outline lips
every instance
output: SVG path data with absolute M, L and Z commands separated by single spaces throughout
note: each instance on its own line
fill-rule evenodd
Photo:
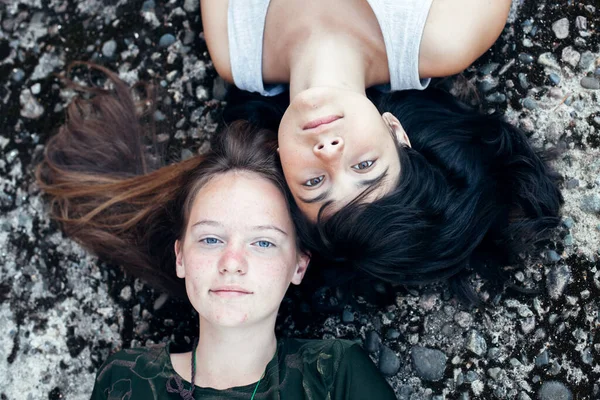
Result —
M 228 297 L 241 296 L 253 294 L 253 292 L 242 287 L 234 285 L 228 285 L 226 286 L 221 286 L 209 289 L 209 291 L 215 295 Z
M 342 117 L 335 115 L 332 115 L 324 117 L 312 121 L 303 126 L 303 130 L 307 130 L 316 128 L 322 125 L 326 125 L 331 123 L 341 118 L 343 118 Z

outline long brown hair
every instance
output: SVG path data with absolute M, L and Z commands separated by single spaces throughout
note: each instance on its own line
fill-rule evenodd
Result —
M 67 108 L 67 120 L 46 146 L 43 160 L 37 168 L 36 175 L 39 186 L 48 196 L 50 216 L 58 222 L 66 234 L 103 259 L 120 265 L 128 272 L 144 280 L 155 287 L 181 296 L 185 293 L 182 280 L 177 278 L 174 271 L 174 242 L 184 231 L 191 204 L 204 183 L 217 174 L 237 169 L 255 172 L 274 183 L 289 200 L 290 196 L 276 162 L 275 142 L 272 132 L 253 128 L 250 124 L 239 121 L 231 124 L 215 137 L 210 152 L 164 167 L 164 159 L 152 146 L 154 133 L 153 120 L 147 117 L 154 111 L 153 90 L 149 85 L 144 87 L 145 98 L 136 101 L 131 89 L 111 71 L 95 64 L 89 67 L 105 74 L 112 85 L 111 90 L 78 86 L 68 80 L 67 84 L 92 98 L 76 97 Z

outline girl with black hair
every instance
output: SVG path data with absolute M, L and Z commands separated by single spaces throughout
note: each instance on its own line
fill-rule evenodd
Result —
M 410 141 L 396 116 L 388 110 L 378 110 L 365 94 L 366 88 L 378 87 L 384 90 L 424 89 L 432 77 L 448 76 L 463 70 L 492 45 L 504 27 L 511 0 L 201 0 L 201 7 L 204 35 L 214 66 L 221 77 L 242 89 L 268 96 L 283 92 L 288 83 L 290 103 L 279 125 L 279 154 L 287 183 L 299 207 L 312 222 L 328 217 L 359 196 L 362 202 L 370 202 L 391 192 L 399 180 L 401 174 L 395 142 L 410 147 Z

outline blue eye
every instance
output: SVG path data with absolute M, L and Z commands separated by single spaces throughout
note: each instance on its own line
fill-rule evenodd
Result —
M 209 238 L 205 238 L 201 240 L 200 241 L 200 242 L 208 245 L 212 245 L 220 243 L 221 241 L 213 237 L 207 237 Z
M 303 183 L 303 186 L 309 187 L 313 187 L 319 184 L 323 181 L 324 177 L 323 175 L 315 178 L 312 178 Z
M 261 248 L 267 248 L 274 247 L 276 246 L 272 243 L 268 241 L 264 240 L 260 240 L 260 241 L 255 242 L 256 245 Z
M 374 163 L 376 161 L 372 160 L 366 160 L 352 166 L 351 168 L 352 168 L 356 170 L 362 170 L 370 168 Z

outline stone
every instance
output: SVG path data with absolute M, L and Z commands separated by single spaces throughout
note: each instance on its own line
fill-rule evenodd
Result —
M 115 40 L 110 40 L 106 42 L 105 42 L 102 47 L 102 55 L 108 58 L 113 58 L 115 54 L 117 48 L 117 44 Z
M 564 245 L 567 246 L 573 246 L 574 242 L 573 240 L 573 236 L 571 234 L 567 234 L 563 240 Z
M 463 311 L 458 311 L 454 316 L 454 320 L 459 326 L 463 328 L 467 328 L 470 327 L 473 321 L 472 315 L 468 313 Z
M 538 108 L 538 106 L 537 102 L 533 99 L 529 97 L 523 99 L 522 103 L 523 107 L 528 109 L 530 110 L 534 110 Z
M 123 300 L 127 302 L 131 300 L 132 296 L 132 290 L 130 286 L 124 286 L 120 292 L 119 297 Z
M 551 84 L 556 85 L 560 84 L 561 80 L 561 78 L 558 74 L 554 73 L 550 73 L 548 76 L 549 80 L 550 80 Z
M 551 262 L 557 262 L 561 260 L 561 258 L 559 254 L 554 250 L 548 250 L 546 253 L 546 259 Z
M 585 77 L 581 79 L 580 84 L 583 88 L 587 89 L 596 90 L 600 89 L 600 79 L 593 77 Z
M 197 0 L 185 0 L 184 3 L 183 7 L 185 11 L 186 11 L 189 13 L 195 13 L 198 11 L 199 5 L 199 1 Z
M 557 39 L 564 39 L 568 37 L 569 35 L 569 21 L 567 18 L 563 18 L 554 22 L 552 25 L 552 29 Z
M 573 397 L 571 392 L 563 383 L 556 381 L 548 381 L 543 384 L 538 392 L 538 400 L 572 400 Z
M 552 299 L 558 299 L 563 293 L 571 278 L 571 272 L 569 266 L 565 265 L 557 265 L 551 269 L 546 279 L 546 286 L 548 294 Z
M 496 92 L 485 97 L 486 100 L 491 103 L 504 103 L 506 100 L 506 95 L 502 93 Z
M 14 68 L 11 72 L 11 77 L 13 81 L 18 82 L 22 81 L 23 80 L 25 76 L 25 72 L 20 68 Z
M 155 8 L 155 4 L 154 0 L 147 0 L 142 4 L 141 11 L 142 12 L 153 12 Z
M 571 179 L 569 179 L 565 184 L 566 189 L 573 189 L 579 187 L 579 180 L 575 178 Z
M 488 369 L 488 374 L 493 380 L 497 381 L 499 380 L 505 375 L 503 370 L 501 368 L 497 367 L 493 367 L 493 368 Z
M 379 335 L 376 331 L 369 331 L 365 336 L 365 348 L 368 352 L 373 353 L 375 353 L 379 351 L 382 343 L 381 337 Z
M 524 64 L 529 64 L 533 63 L 535 59 L 534 58 L 533 56 L 527 53 L 520 53 L 518 56 L 519 61 L 520 61 Z
M 496 88 L 499 84 L 499 83 L 498 79 L 491 76 L 485 76 L 481 81 L 479 84 L 479 88 L 482 93 L 486 93 Z
M 479 380 L 480 377 L 479 376 L 475 371 L 469 370 L 466 375 L 465 377 L 465 381 L 468 383 L 471 383 L 477 380 Z
M 573 218 L 569 217 L 567 217 L 562 221 L 563 227 L 564 225 L 567 229 L 571 229 L 573 227 L 574 223 L 574 222 Z
M 578 30 L 587 30 L 587 18 L 583 16 L 577 16 L 575 21 L 575 25 Z
M 527 78 L 527 74 L 523 73 L 519 73 L 518 76 L 518 80 L 519 84 L 522 89 L 526 89 L 529 87 L 529 83 Z
M 163 35 L 162 35 L 159 40 L 158 45 L 159 48 L 166 48 L 170 46 L 174 43 L 176 42 L 176 38 L 173 34 L 167 33 Z
M 379 368 L 382 374 L 386 376 L 393 376 L 397 373 L 400 368 L 400 360 L 394 351 L 386 346 L 382 346 L 379 359 Z
M 592 195 L 588 195 L 584 196 L 581 202 L 581 208 L 584 212 L 593 214 L 598 213 L 600 213 L 600 195 L 596 194 L 590 194 Z
M 549 354 L 547 350 L 544 350 L 543 352 L 536 356 L 534 361 L 536 366 L 541 367 L 549 364 L 550 363 Z
M 228 83 L 224 81 L 221 77 L 217 76 L 214 80 L 213 82 L 212 93 L 212 97 L 216 99 L 221 101 L 225 100 L 228 90 Z
M 31 92 L 29 88 L 22 90 L 19 99 L 21 107 L 20 115 L 25 118 L 30 119 L 38 119 L 43 115 L 45 110 L 43 106 L 36 99 Z
M 470 351 L 476 355 L 481 357 L 486 353 L 487 349 L 487 344 L 484 338 L 476 331 L 472 329 L 467 335 L 465 342 L 465 348 Z
M 568 46 L 563 49 L 561 58 L 563 62 L 565 62 L 570 65 L 574 68 L 578 65 L 581 58 L 581 54 L 570 46 Z
M 538 64 L 542 65 L 546 67 L 560 71 L 560 66 L 557 61 L 555 57 L 552 53 L 548 52 L 544 53 L 542 53 L 538 58 Z
M 582 53 L 581 56 L 578 66 L 581 70 L 587 70 L 593 63 L 595 59 L 595 54 L 590 51 L 589 50 Z
M 442 379 L 446 368 L 447 356 L 442 351 L 419 346 L 414 346 L 411 351 L 411 358 L 413 366 L 418 376 L 422 379 L 428 381 L 438 381 Z
M 354 313 L 348 310 L 344 310 L 342 314 L 342 322 L 345 323 L 350 323 L 354 322 L 355 316 L 354 318 Z

